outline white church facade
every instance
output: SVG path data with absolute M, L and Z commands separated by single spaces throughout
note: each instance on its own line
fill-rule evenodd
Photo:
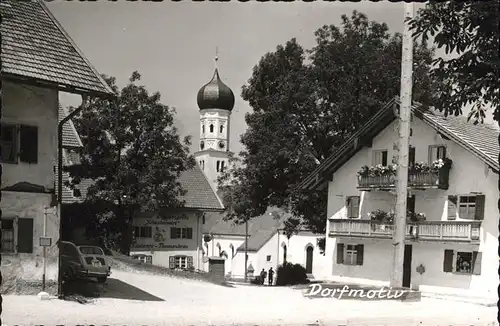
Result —
M 213 189 L 217 191 L 217 180 L 221 173 L 230 168 L 229 160 L 233 153 L 230 150 L 230 135 L 231 115 L 235 102 L 235 98 L 231 89 L 223 83 L 216 66 L 212 79 L 200 89 L 197 95 L 197 100 L 200 116 L 200 132 L 199 149 L 194 155 L 199 166 L 211 184 Z M 261 216 L 249 221 L 247 250 L 248 258 L 248 267 L 255 270 L 256 275 L 263 268 L 267 270 L 271 267 L 276 270 L 284 261 L 301 264 L 305 267 L 310 277 L 314 277 L 316 271 L 323 270 L 321 263 L 323 256 L 317 245 L 317 239 L 323 237 L 304 230 L 288 239 L 283 233 L 283 219 L 276 219 L 269 213 L 277 208 L 269 208 L 267 212 Z M 205 214 L 205 221 L 203 225 L 202 252 L 204 259 L 203 269 L 208 271 L 208 257 L 225 258 L 224 266 L 227 277 L 236 278 L 244 278 L 245 264 L 245 225 L 237 225 L 230 221 L 224 221 L 224 212 L 214 212 Z

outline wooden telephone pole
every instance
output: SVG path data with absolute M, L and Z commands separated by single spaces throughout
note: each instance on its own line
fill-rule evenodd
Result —
M 409 26 L 408 20 L 413 18 L 414 9 L 412 3 L 404 3 L 405 17 L 402 45 L 401 88 L 401 94 L 400 98 L 401 104 L 399 110 L 399 135 L 397 179 L 396 190 L 397 191 L 395 216 L 394 221 L 393 246 L 394 246 L 393 265 L 390 282 L 391 287 L 403 287 L 403 270 L 405 246 L 407 206 L 407 186 L 408 182 L 409 146 L 410 123 L 411 117 L 412 91 L 413 48 L 413 40 Z

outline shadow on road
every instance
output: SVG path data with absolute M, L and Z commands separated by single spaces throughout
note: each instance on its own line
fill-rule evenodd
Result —
M 164 300 L 138 288 L 114 278 L 108 278 L 105 284 L 100 284 L 91 280 L 79 280 L 71 282 L 65 284 L 64 290 L 65 296 L 82 296 L 88 298 L 109 298 L 144 301 L 164 301 Z

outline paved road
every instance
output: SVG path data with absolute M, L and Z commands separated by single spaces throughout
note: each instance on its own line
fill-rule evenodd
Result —
M 373 302 L 346 300 L 304 298 L 301 291 L 278 287 L 251 287 L 245 286 L 230 288 L 199 282 L 187 281 L 166 277 L 116 272 L 112 275 L 116 279 L 103 288 L 101 297 L 92 303 L 88 304 L 56 300 L 42 301 L 35 296 L 4 296 L 2 319 L 2 324 L 11 325 L 162 325 L 168 326 L 187 325 L 352 325 L 360 326 L 365 325 L 421 325 L 436 326 L 463 325 L 472 326 L 495 325 L 497 308 L 425 298 L 422 302 L 409 302 L 379 301 Z

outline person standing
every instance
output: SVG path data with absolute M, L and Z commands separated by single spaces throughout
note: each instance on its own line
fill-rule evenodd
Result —
M 268 284 L 271 285 L 273 284 L 273 280 L 274 272 L 272 266 L 269 270 L 268 275 L 269 276 L 268 280 Z
M 260 279 L 261 285 L 264 285 L 267 274 L 267 273 L 264 268 L 263 268 L 260 274 Z

